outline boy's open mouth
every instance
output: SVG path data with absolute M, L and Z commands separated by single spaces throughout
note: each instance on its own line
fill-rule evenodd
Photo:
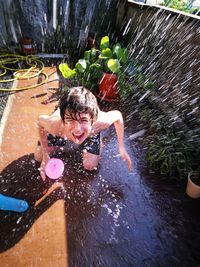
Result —
M 73 136 L 76 142 L 77 143 L 81 141 L 82 141 L 83 137 L 84 137 L 84 133 L 80 134 L 76 134 L 72 133 Z

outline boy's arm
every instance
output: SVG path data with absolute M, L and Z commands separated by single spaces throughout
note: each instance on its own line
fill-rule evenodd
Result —
M 48 133 L 46 129 L 46 125 L 48 122 L 49 116 L 47 116 L 41 115 L 38 119 L 38 129 L 40 142 L 42 149 L 42 151 L 43 155 L 42 160 L 40 168 L 40 174 L 42 179 L 44 180 L 46 179 L 46 175 L 44 170 L 47 162 L 49 159 L 48 144 L 47 133 Z
M 114 111 L 103 112 L 103 114 L 101 110 L 102 117 L 104 122 L 110 125 L 114 124 L 118 140 L 118 146 L 119 152 L 123 160 L 126 160 L 128 165 L 128 169 L 131 170 L 132 168 L 132 162 L 130 158 L 130 157 L 126 151 L 124 144 L 124 125 L 123 118 L 121 112 L 117 110 L 112 110 Z

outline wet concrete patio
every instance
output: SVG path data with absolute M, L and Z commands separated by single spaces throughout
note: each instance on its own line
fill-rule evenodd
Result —
M 67 266 L 67 252 L 66 223 L 64 213 L 64 200 L 54 201 L 46 206 L 41 202 L 35 206 L 36 202 L 43 197 L 43 191 L 48 189 L 49 185 L 44 184 L 39 177 L 38 168 L 33 159 L 33 153 L 38 137 L 36 123 L 38 115 L 42 113 L 49 113 L 55 106 L 41 104 L 47 97 L 47 89 L 50 87 L 58 87 L 58 81 L 50 82 L 57 79 L 56 68 L 45 68 L 45 72 L 49 75 L 48 83 L 37 88 L 16 93 L 16 94 L 9 97 L 4 113 L 1 126 L 3 135 L 1 141 L 1 159 L 0 166 L 1 170 L 0 191 L 3 194 L 14 197 L 27 200 L 30 206 L 29 210 L 23 214 L 12 212 L 0 211 L 1 220 L 0 249 L 2 253 L 0 255 L 0 261 L 2 266 L 55 266 L 55 261 L 58 266 Z M 27 86 L 38 82 L 38 77 L 27 80 L 21 80 L 13 86 L 20 87 Z
M 39 164 L 34 161 L 33 157 L 34 147 L 37 141 L 36 119 L 39 114 L 49 114 L 54 107 L 55 103 L 44 105 L 40 103 L 44 100 L 48 86 L 53 87 L 58 85 L 46 84 L 37 89 L 33 89 L 15 94 L 9 115 L 6 122 L 1 148 L 2 159 L 1 166 L 0 192 L 7 195 L 25 199 L 30 204 L 30 209 L 23 214 L 12 212 L 0 211 L 0 232 L 0 261 L 2 266 L 35 266 L 86 267 L 90 266 L 121 267 L 167 266 L 182 267 L 200 267 L 200 200 L 192 200 L 185 193 L 185 182 L 170 180 L 154 174 L 148 174 L 142 167 L 142 150 L 136 140 L 130 140 L 129 136 L 136 131 L 137 122 L 126 123 L 125 140 L 126 147 L 132 158 L 134 165 L 133 171 L 129 173 L 126 166 L 117 155 L 117 141 L 113 127 L 103 133 L 103 147 L 100 168 L 94 172 L 87 172 L 83 170 L 76 153 L 61 152 L 55 155 L 65 161 L 65 172 L 62 179 L 54 183 L 50 180 L 43 183 L 39 176 Z M 44 195 L 44 190 L 51 188 L 48 194 Z M 49 68 L 47 72 L 51 73 L 53 69 Z

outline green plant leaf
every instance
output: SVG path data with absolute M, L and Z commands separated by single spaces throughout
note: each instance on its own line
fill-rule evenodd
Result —
M 95 69 L 102 70 L 102 66 L 100 64 L 96 63 L 92 64 L 91 63 L 90 69 Z
M 90 56 L 91 52 L 89 49 L 89 51 L 85 51 L 84 56 L 85 61 L 86 60 L 90 60 Z
M 128 50 L 126 47 L 124 50 L 123 48 L 123 53 L 120 59 L 120 62 L 124 63 L 123 64 L 127 63 L 128 59 Z
M 97 59 L 97 56 L 98 54 L 96 49 L 94 48 L 92 48 L 90 52 L 90 59 L 93 64 Z
M 108 68 L 114 73 L 116 73 L 120 71 L 120 66 L 121 68 L 119 61 L 116 59 L 109 59 L 107 63 Z
M 61 72 L 64 78 L 68 79 L 73 78 L 76 74 L 76 70 L 74 69 L 69 68 L 68 64 L 67 63 L 63 63 L 59 65 L 59 69 Z
M 160 169 L 161 173 L 161 174 L 165 174 L 165 175 L 169 173 L 170 172 L 170 168 L 167 158 L 161 163 Z
M 114 45 L 113 48 L 113 53 L 117 53 L 118 50 L 122 48 L 121 47 L 120 43 L 118 43 Z
M 95 63 L 91 65 L 89 69 L 89 71 L 92 77 L 92 79 L 97 79 L 101 78 L 103 70 L 101 65 L 97 63 Z
M 94 48 L 90 49 L 92 50 L 85 51 L 84 55 L 84 59 L 92 63 L 93 63 L 97 60 L 97 56 L 98 54 L 96 49 Z
M 79 71 L 77 72 L 84 73 L 87 67 L 87 63 L 85 59 L 79 59 L 77 63 L 76 64 L 76 69 Z
M 124 64 L 127 63 L 128 59 L 128 50 L 126 47 L 125 49 L 120 47 L 122 46 L 118 43 L 119 44 L 116 44 L 113 48 L 113 54 L 116 55 L 117 59 L 122 63 Z
M 113 46 L 113 54 L 115 54 L 118 60 L 119 59 L 120 61 L 120 57 L 121 58 L 123 53 L 123 49 L 122 49 L 120 44 L 118 42 L 117 44 Z
M 103 49 L 101 55 L 98 57 L 101 59 L 107 59 L 112 57 L 112 52 L 110 48 L 105 48 L 107 49 Z
M 105 36 L 101 39 L 100 44 L 100 50 L 102 51 L 104 49 L 109 48 L 110 44 L 109 43 L 109 37 L 107 36 Z
M 92 48 L 91 51 L 91 55 L 95 57 L 97 53 L 97 50 L 94 48 Z

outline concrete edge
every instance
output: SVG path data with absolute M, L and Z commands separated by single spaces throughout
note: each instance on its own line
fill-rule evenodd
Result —
M 3 135 L 7 120 L 12 107 L 13 101 L 15 97 L 15 94 L 13 94 L 9 96 L 7 101 L 6 106 L 4 110 L 0 124 L 0 152 L 1 150 L 2 143 L 3 139 Z M 12 89 L 13 89 L 17 87 L 18 82 L 16 79 L 13 83 L 11 90 Z

